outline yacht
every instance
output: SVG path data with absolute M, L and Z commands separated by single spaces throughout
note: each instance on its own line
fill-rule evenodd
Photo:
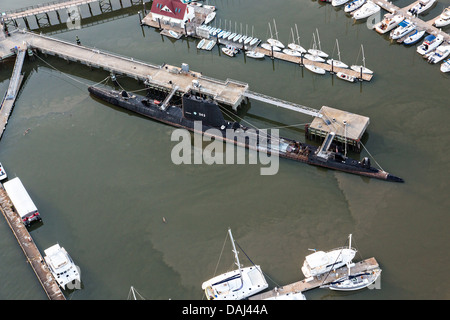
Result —
M 378 33 L 383 34 L 384 34 L 389 31 L 398 26 L 404 19 L 405 18 L 401 15 L 387 14 L 381 22 L 375 25 L 375 29 Z
M 422 44 L 418 47 L 417 46 L 417 51 L 420 55 L 424 55 L 436 49 L 443 41 L 443 35 L 440 34 L 436 36 L 432 35 L 428 35 L 424 40 Z
M 352 235 L 350 233 L 349 238 L 349 246 L 337 248 L 327 252 L 323 251 L 316 251 L 310 255 L 306 256 L 305 260 L 301 269 L 305 277 L 308 278 L 317 276 L 339 268 L 345 265 L 350 263 L 355 256 L 357 251 L 351 247 L 351 239 Z
M 391 31 L 390 36 L 391 39 L 395 40 L 399 39 L 408 34 L 416 29 L 416 25 L 410 20 L 406 19 L 399 23 L 399 25 L 395 29 Z
M 437 0 L 420 0 L 419 2 L 408 10 L 408 14 L 411 15 L 417 15 L 422 13 L 429 9 L 436 1 Z
M 445 72 L 450 72 L 450 59 L 449 59 L 447 60 L 443 63 L 441 64 L 440 68 L 441 72 L 447 73 Z
M 450 44 L 443 44 L 445 45 L 440 45 L 435 51 L 429 54 L 427 58 L 429 63 L 435 63 L 433 64 L 440 62 L 446 58 L 450 53 Z
M 450 24 L 450 6 L 446 8 L 445 8 L 443 12 L 439 17 L 436 21 L 435 19 L 434 25 L 439 28 L 442 27 L 446 26 Z
M 369 17 L 374 14 L 380 11 L 382 9 L 378 5 L 369 0 L 360 8 L 352 13 L 354 19 L 357 20 L 363 19 Z
M 348 2 L 350 0 L 332 0 L 331 4 L 333 5 L 331 6 L 340 6 Z
M 354 11 L 358 9 L 363 5 L 365 4 L 366 0 L 355 0 L 345 5 L 344 10 L 344 12 L 349 13 Z
M 423 37 L 426 32 L 425 30 L 421 30 L 421 31 L 416 29 L 413 33 L 406 38 L 403 42 L 406 45 L 411 45 L 416 43 Z
M 56 244 L 44 250 L 45 255 L 44 259 L 48 266 L 55 279 L 59 285 L 63 289 L 73 289 L 69 284 L 77 283 L 76 281 L 80 282 L 80 274 L 76 266 L 71 258 L 64 248 L 59 245 L 60 244 Z
M 242 268 L 239 261 L 238 255 L 230 228 L 228 231 L 233 248 L 233 252 L 235 256 L 235 263 L 238 268 L 217 276 L 203 283 L 202 287 L 208 300 L 241 300 L 262 291 L 268 287 L 268 284 L 261 270 L 260 266 L 254 265 L 250 267 Z

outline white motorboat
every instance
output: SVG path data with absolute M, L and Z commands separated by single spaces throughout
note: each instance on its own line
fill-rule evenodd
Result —
M 305 55 L 304 53 L 304 58 L 311 61 L 320 62 L 325 62 L 325 59 L 321 57 L 316 54 L 314 54 L 306 53 Z
M 301 269 L 303 273 L 306 278 L 314 277 L 331 271 L 339 268 L 345 265 L 350 263 L 355 256 L 357 251 L 351 247 L 351 233 L 349 236 L 349 246 L 337 248 L 326 252 L 324 251 L 317 251 L 305 257 L 305 260 Z
M 204 23 L 205 25 L 210 23 L 215 17 L 216 16 L 216 12 L 214 11 L 210 13 L 206 16 Z
M 264 54 L 260 52 L 252 51 L 247 51 L 246 54 L 246 56 L 257 59 L 261 59 L 265 57 L 265 54 Z
M 418 46 L 416 51 L 421 55 L 424 55 L 434 50 L 442 43 L 444 39 L 443 35 L 440 34 L 436 36 L 432 35 L 428 35 L 420 46 Z
M 338 58 L 339 60 L 332 59 L 328 59 L 327 62 L 329 64 L 333 66 L 334 67 L 344 68 L 348 68 L 348 65 L 344 63 L 341 61 L 340 52 L 338 41 L 336 38 L 336 45 L 338 52 Z
M 443 12 L 439 17 L 436 21 L 435 19 L 434 25 L 439 28 L 442 27 L 446 26 L 450 24 L 450 7 L 446 7 Z
M 442 63 L 440 67 L 440 71 L 446 73 L 446 72 L 450 72 L 450 59 L 447 60 L 443 63 Z
M 197 49 L 202 49 L 205 44 L 206 40 L 204 39 L 202 39 L 197 45 Z
M 407 13 L 410 15 L 417 15 L 422 13 L 431 8 L 431 6 L 437 1 L 435 0 L 420 0 L 419 3 L 418 3 L 409 9 Z
M 394 40 L 400 39 L 416 29 L 416 25 L 410 20 L 408 19 L 404 19 L 406 20 L 401 21 L 397 27 L 393 30 L 390 33 L 390 38 Z
M 76 288 L 80 281 L 80 274 L 76 266 L 71 258 L 64 248 L 59 245 L 60 244 L 56 244 L 44 250 L 45 255 L 44 259 L 56 281 L 57 281 L 59 286 L 63 289 L 71 289 Z M 69 285 L 73 284 L 74 286 Z
M 360 8 L 361 6 L 365 4 L 366 0 L 355 0 L 345 5 L 344 10 L 344 12 L 349 13 L 355 11 L 355 10 Z
M 431 53 L 428 57 L 428 62 L 431 63 L 435 63 L 433 64 L 440 62 L 446 58 L 450 53 L 450 44 L 445 44 L 438 47 L 437 47 L 435 51 Z
M 380 11 L 382 9 L 378 5 L 369 0 L 360 8 L 352 12 L 353 18 L 356 20 L 364 19 L 369 17 L 374 14 Z
M 425 35 L 426 31 L 424 30 L 419 31 L 419 30 L 416 29 L 413 33 L 406 38 L 403 42 L 406 45 L 411 45 L 416 43 Z
M 358 290 L 369 287 L 371 285 L 378 279 L 381 274 L 381 268 L 376 268 L 372 270 L 365 272 L 354 274 L 350 274 L 350 266 L 348 266 L 349 271 L 348 275 L 344 277 L 334 281 L 326 285 L 321 286 L 320 288 L 328 288 L 332 290 L 343 291 L 353 291 Z
M 349 82 L 355 82 L 355 77 L 342 72 L 337 72 L 336 75 L 339 78 L 345 80 Z
M 221 49 L 223 53 L 231 57 L 233 57 L 237 54 L 237 50 L 235 48 L 229 47 L 224 47 Z
M 1 181 L 7 178 L 7 176 L 6 172 L 3 167 L 1 163 L 0 164 L 0 181 Z
M 291 27 L 292 39 L 293 42 L 288 44 L 288 48 L 295 51 L 302 53 L 306 53 L 307 52 L 300 44 L 299 36 L 298 31 L 297 24 L 295 24 L 297 34 L 297 38 L 298 44 L 295 43 L 294 36 L 292 28 Z
M 331 2 L 332 6 L 340 6 L 348 2 L 350 0 L 332 0 Z
M 242 268 L 238 256 L 233 237 L 232 236 L 230 228 L 228 231 L 233 248 L 233 252 L 235 256 L 235 263 L 238 268 L 215 277 L 203 283 L 202 287 L 208 300 L 242 300 L 267 288 L 268 284 L 259 265 L 255 265 L 248 267 Z
M 325 69 L 319 67 L 314 65 L 307 64 L 303 65 L 309 70 L 315 73 L 320 74 L 325 74 Z
M 391 14 L 386 14 L 383 20 L 382 21 L 375 25 L 375 29 L 378 33 L 383 34 L 384 34 L 389 31 L 398 26 L 404 19 L 405 18 L 401 15 Z
M 267 50 L 272 51 L 272 48 L 274 52 L 280 52 L 282 49 L 276 46 L 271 45 L 267 43 L 263 43 L 262 45 L 261 43 L 261 47 Z
M 282 53 L 284 53 L 291 56 L 300 57 L 301 55 L 301 53 L 297 51 L 293 50 L 289 48 L 281 50 L 284 52 Z

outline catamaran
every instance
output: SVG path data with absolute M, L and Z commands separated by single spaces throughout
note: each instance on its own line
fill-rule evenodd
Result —
M 236 269 L 217 276 L 203 283 L 202 287 L 208 300 L 241 300 L 262 291 L 268 287 L 268 284 L 261 270 L 260 266 L 256 265 L 249 267 L 242 268 L 238 257 L 238 253 L 236 249 L 234 240 L 230 228 L 228 231 L 232 245 L 235 258 L 235 263 L 238 268 Z

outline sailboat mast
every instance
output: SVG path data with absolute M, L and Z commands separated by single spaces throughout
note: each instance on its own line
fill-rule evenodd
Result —
M 349 238 L 349 249 L 351 249 L 352 233 L 351 235 L 350 233 Z
M 238 256 L 238 253 L 236 249 L 233 237 L 231 231 L 231 229 L 228 230 L 230 237 L 233 248 L 233 252 L 235 255 L 236 262 L 235 262 L 239 269 L 239 271 L 242 277 L 242 272 L 241 267 Z
M 275 33 L 277 41 L 278 39 L 278 34 L 276 25 L 275 20 L 276 19 L 273 19 L 274 23 Z
M 297 24 L 295 24 L 297 39 L 299 45 L 300 45 L 300 41 L 299 38 L 300 40 L 297 26 Z
M 362 54 L 363 58 L 362 61 L 363 59 L 363 65 L 365 68 L 365 58 L 363 46 L 361 43 Z

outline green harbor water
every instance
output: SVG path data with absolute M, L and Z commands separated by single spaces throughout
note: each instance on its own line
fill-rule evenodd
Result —
M 232 267 L 233 258 L 229 241 L 224 242 L 230 227 L 236 241 L 267 276 L 270 287 L 286 285 L 304 278 L 300 268 L 310 249 L 327 250 L 345 245 L 349 234 L 353 235 L 353 245 L 358 249 L 357 260 L 375 257 L 383 270 L 378 288 L 346 293 L 317 289 L 304 293 L 309 300 L 449 299 L 450 238 L 449 234 L 450 126 L 450 74 L 441 73 L 438 65 L 429 64 L 411 47 L 398 44 L 368 28 L 366 22 L 354 22 L 342 9 L 318 1 L 218 0 L 208 2 L 217 6 L 217 15 L 212 25 L 230 23 L 262 39 L 269 38 L 269 24 L 275 19 L 279 39 L 285 43 L 291 41 L 291 29 L 297 24 L 302 46 L 310 48 L 313 34 L 318 28 L 322 50 L 331 53 L 338 38 L 342 62 L 361 64 L 360 46 L 364 46 L 366 66 L 376 73 L 371 82 L 349 83 L 327 74 L 320 76 L 291 63 L 271 59 L 253 60 L 240 53 L 234 58 L 227 57 L 216 47 L 211 51 L 199 51 L 194 38 L 175 40 L 161 36 L 157 30 L 139 25 L 139 5 L 107 14 L 107 22 L 94 4 L 95 18 L 89 18 L 88 8 L 82 8 L 82 30 L 67 30 L 58 26 L 43 31 L 56 38 L 74 42 L 77 35 L 83 44 L 156 64 L 189 65 L 190 69 L 221 80 L 234 79 L 248 83 L 251 90 L 317 109 L 324 105 L 370 117 L 370 124 L 363 140 L 368 151 L 350 155 L 359 159 L 368 155 L 385 170 L 404 179 L 404 184 L 386 182 L 319 168 L 281 159 L 278 174 L 271 176 L 260 176 L 260 164 L 175 165 L 171 160 L 173 128 L 117 109 L 90 97 L 86 87 L 108 77 L 107 72 L 49 56 L 24 63 L 25 80 L 0 144 L 0 159 L 10 178 L 19 176 L 43 217 L 43 224 L 30 232 L 41 252 L 56 243 L 66 248 L 81 271 L 82 289 L 64 293 L 71 300 L 126 299 L 132 285 L 148 300 L 203 300 L 201 283 L 213 276 L 225 243 L 217 274 Z M 47 298 L 3 216 L 0 220 L 0 300 L 26 299 L 43 301 Z M 271 128 L 312 122 L 310 116 L 254 101 L 239 110 L 239 117 L 260 128 Z M 14 63 L 11 59 L 0 64 L 0 92 L 6 92 Z M 32 0 L 2 0 L 1 11 L 11 10 L 34 4 Z M 428 21 L 450 5 L 450 0 L 441 0 L 422 18 Z M 280 129 L 280 135 L 305 141 L 302 127 Z M 134 80 L 120 77 L 119 82 L 126 90 L 139 90 L 144 86 Z M 413 0 L 393 1 L 402 8 Z M 250 264 L 241 250 L 241 263 Z

